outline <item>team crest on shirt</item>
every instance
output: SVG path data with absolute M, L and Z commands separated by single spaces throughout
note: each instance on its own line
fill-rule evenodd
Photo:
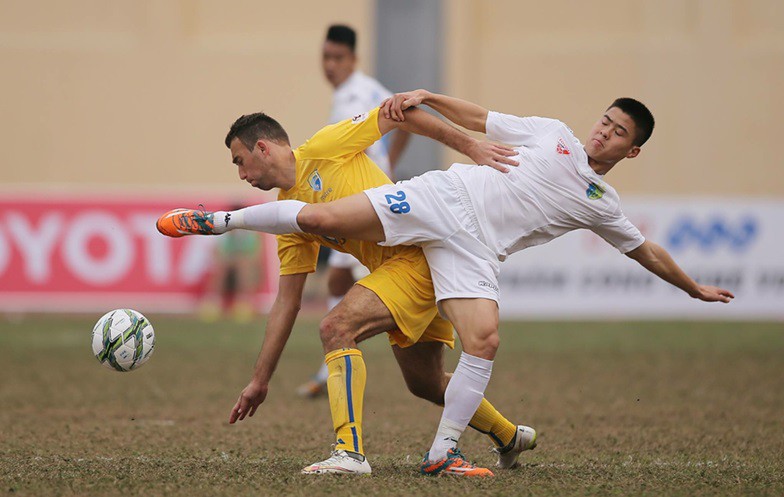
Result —
M 557 144 L 556 150 L 558 154 L 566 155 L 570 155 L 570 152 L 566 145 L 566 144 L 562 138 L 559 138 Z
M 322 180 L 317 170 L 309 175 L 307 182 L 314 191 L 322 191 L 323 186 Z
M 368 113 L 364 113 L 354 116 L 351 121 L 353 125 L 354 124 L 360 123 L 366 120 L 368 116 Z
M 601 185 L 591 182 L 586 192 L 587 198 L 593 200 L 597 200 L 602 198 L 604 193 L 605 193 L 605 189 Z

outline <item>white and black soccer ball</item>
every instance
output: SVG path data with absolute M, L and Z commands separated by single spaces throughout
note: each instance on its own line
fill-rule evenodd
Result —
M 92 349 L 95 356 L 105 367 L 122 372 L 130 371 L 136 369 L 145 363 L 153 353 L 155 342 L 155 335 L 151 323 L 139 312 L 129 309 L 117 309 L 107 313 L 98 320 L 92 332 Z

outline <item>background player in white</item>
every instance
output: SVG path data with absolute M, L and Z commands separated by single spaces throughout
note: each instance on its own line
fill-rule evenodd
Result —
M 322 49 L 322 65 L 325 77 L 334 89 L 331 109 L 328 124 L 334 124 L 364 113 L 373 108 L 377 107 L 393 94 L 375 79 L 365 74 L 357 68 L 356 41 L 357 37 L 354 29 L 345 25 L 331 25 L 328 29 Z M 332 250 L 329 255 L 328 262 L 327 286 L 329 295 L 327 304 L 328 310 L 334 308 L 356 282 L 355 271 L 361 271 L 365 269 L 356 258 L 349 254 Z M 408 132 L 397 129 L 369 147 L 365 152 L 382 171 L 394 181 L 394 167 L 404 150 L 410 137 Z M 307 397 L 314 397 L 326 392 L 328 373 L 327 366 L 323 363 L 314 376 L 298 388 L 298 394 Z
M 490 139 L 516 146 L 518 166 L 506 174 L 490 168 L 455 164 L 447 171 L 432 171 L 414 179 L 373 189 L 329 203 L 309 204 L 293 201 L 272 202 L 233 212 L 228 225 L 219 222 L 208 232 L 218 234 L 237 227 L 275 233 L 294 231 L 372 241 L 385 245 L 420 244 L 428 260 L 440 310 L 454 324 L 464 351 L 446 390 L 444 410 L 435 439 L 420 468 L 424 474 L 438 474 L 443 461 L 447 460 L 485 393 L 498 345 L 498 277 L 501 261 L 514 252 L 547 242 L 574 229 L 590 229 L 643 267 L 697 299 L 709 302 L 728 302 L 735 296 L 725 289 L 697 283 L 684 272 L 661 246 L 646 240 L 621 212 L 617 193 L 602 177 L 624 158 L 635 158 L 653 131 L 654 118 L 645 106 L 634 99 L 616 99 L 591 129 L 583 146 L 567 126 L 558 120 L 533 117 L 524 118 L 493 112 L 468 102 L 420 90 L 395 96 L 382 107 L 385 114 L 403 120 L 402 109 L 425 103 L 458 125 L 487 134 Z M 183 231 L 206 233 L 198 227 L 202 213 L 190 211 L 189 217 L 180 224 Z M 245 223 L 244 216 L 252 211 L 253 223 Z M 221 220 L 224 213 L 217 212 L 213 218 Z

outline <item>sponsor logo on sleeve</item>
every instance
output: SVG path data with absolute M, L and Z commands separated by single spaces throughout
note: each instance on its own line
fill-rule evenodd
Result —
M 368 113 L 365 113 L 354 116 L 351 121 L 353 124 L 357 124 L 362 122 L 366 120 L 368 117 Z
M 488 282 L 489 281 L 480 280 L 477 284 L 481 287 L 486 287 L 498 292 L 499 290 L 498 286 L 492 283 Z

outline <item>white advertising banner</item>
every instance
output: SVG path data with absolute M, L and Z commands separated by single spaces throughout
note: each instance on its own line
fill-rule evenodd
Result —
M 587 230 L 573 232 L 542 246 L 534 247 L 511 256 L 501 266 L 501 318 L 583 319 L 588 318 L 703 319 L 722 320 L 729 319 L 784 320 L 784 201 L 728 198 L 694 199 L 658 198 L 622 198 L 623 211 L 648 239 L 664 247 L 687 273 L 699 282 L 728 288 L 737 297 L 730 304 L 706 303 L 691 298 L 685 293 L 661 280 Z

